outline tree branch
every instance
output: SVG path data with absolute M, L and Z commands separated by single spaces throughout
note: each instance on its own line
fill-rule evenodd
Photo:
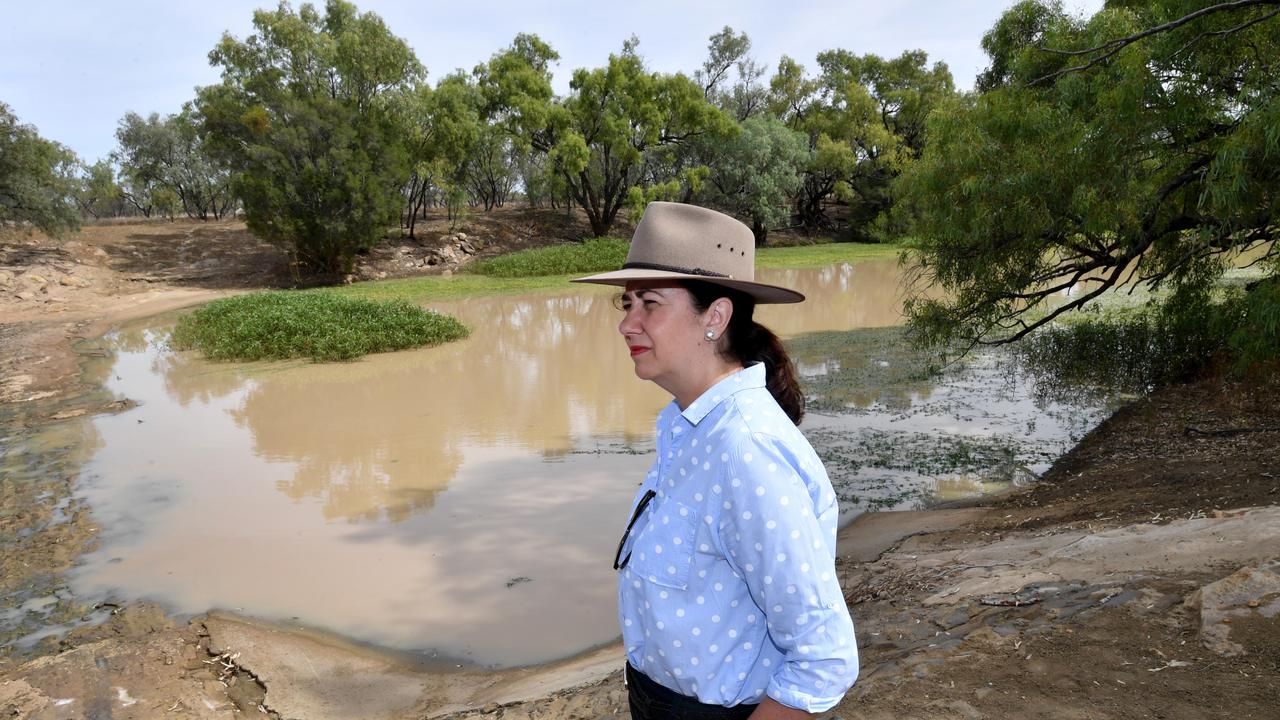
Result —
M 1171 21 L 1128 36 L 1113 39 L 1094 47 L 1080 50 L 1061 50 L 1043 47 L 1036 47 L 1041 51 L 1064 56 L 1082 56 L 1102 52 L 1103 54 L 1083 64 L 1070 66 L 1032 80 L 1026 85 L 1033 86 L 1075 72 L 1083 72 L 1110 58 L 1124 48 L 1147 37 L 1175 29 L 1204 16 L 1221 12 L 1228 12 L 1256 6 L 1280 6 L 1280 0 L 1235 0 L 1203 8 Z M 1280 12 L 1276 11 L 1266 16 L 1225 31 L 1218 31 L 1210 34 L 1227 34 L 1241 30 L 1256 22 L 1266 20 Z

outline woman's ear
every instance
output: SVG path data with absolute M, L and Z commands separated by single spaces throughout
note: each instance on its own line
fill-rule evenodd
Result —
M 722 297 L 713 301 L 708 309 L 709 314 L 708 321 L 709 328 L 714 330 L 717 336 L 721 336 L 725 333 L 733 313 L 734 308 L 732 303 L 728 298 Z

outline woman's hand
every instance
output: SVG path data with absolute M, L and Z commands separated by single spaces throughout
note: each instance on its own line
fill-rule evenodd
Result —
M 817 716 L 806 712 L 783 705 L 766 696 L 754 712 L 750 716 L 749 720 L 799 720 Z

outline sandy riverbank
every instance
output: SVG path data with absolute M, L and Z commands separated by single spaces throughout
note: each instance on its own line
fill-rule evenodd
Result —
M 976 507 L 865 516 L 841 532 L 841 583 L 857 623 L 864 663 L 860 682 L 831 717 L 1270 718 L 1280 701 L 1280 417 L 1280 388 L 1268 384 L 1214 380 L 1160 391 L 1123 409 L 1057 463 L 1040 484 Z M 603 647 L 563 663 L 494 673 L 421 668 L 330 636 L 219 613 L 179 621 L 146 604 L 87 609 L 66 593 L 58 578 L 94 540 L 93 518 L 74 502 L 75 473 L 51 464 L 22 470 L 39 481 L 0 483 L 0 611 L 46 625 L 88 623 L 26 649 L 7 645 L 0 654 L 0 716 L 40 718 L 227 718 L 262 712 L 284 718 L 423 717 L 626 718 L 617 646 Z M 46 290 L 23 299 L 11 284 L 0 299 L 6 323 L 0 337 L 7 470 L 50 454 L 23 450 L 24 427 L 113 408 L 84 373 L 72 340 L 97 336 L 112 324 L 265 284 L 258 264 L 271 255 L 246 238 L 228 263 L 243 261 L 245 283 L 213 287 L 162 279 L 138 280 L 119 264 L 145 248 L 145 229 L 73 245 L 6 247 L 7 267 L 18 257 Z M 161 237 L 180 249 L 185 240 Z

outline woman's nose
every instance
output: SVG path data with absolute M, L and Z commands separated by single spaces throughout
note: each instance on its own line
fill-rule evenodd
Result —
M 627 309 L 618 325 L 619 332 L 624 336 L 628 336 L 639 332 L 639 324 L 637 316 L 633 309 Z

